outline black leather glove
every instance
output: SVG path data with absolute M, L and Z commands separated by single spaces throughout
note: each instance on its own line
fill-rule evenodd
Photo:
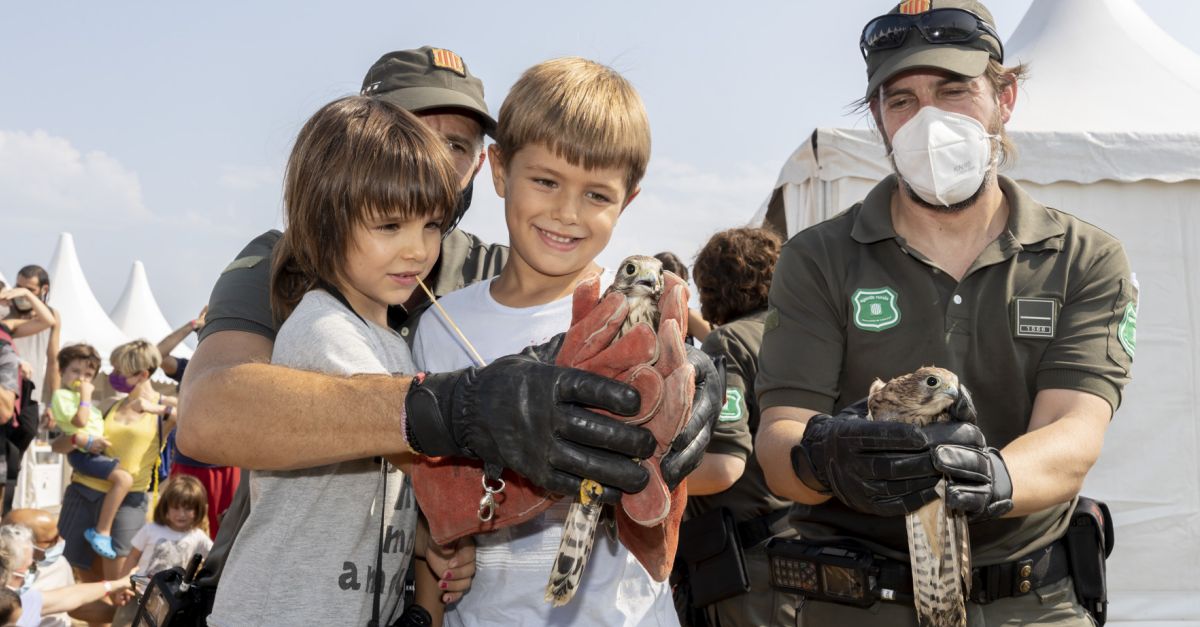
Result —
M 638 411 L 640 399 L 634 388 L 592 373 L 543 363 L 535 350 L 526 353 L 501 358 L 484 367 L 428 375 L 421 381 L 414 380 L 406 398 L 408 441 L 415 451 L 427 455 L 472 457 L 501 468 L 509 468 L 543 488 L 559 494 L 578 494 L 582 476 L 627 493 L 644 489 L 649 476 L 632 458 L 648 458 L 657 446 L 652 432 L 588 411 L 585 407 L 599 408 L 617 415 L 631 416 Z M 601 499 L 617 500 L 621 493 L 607 488 Z
M 907 423 L 874 421 L 842 414 L 837 417 L 821 414 L 809 419 L 801 443 L 792 449 L 792 464 L 796 475 L 812 490 L 834 496 L 856 511 L 882 516 L 894 516 L 906 514 L 937 498 L 934 487 L 943 475 L 934 465 L 932 452 L 940 444 L 954 444 L 969 447 L 982 447 L 984 437 L 974 425 L 967 423 L 939 423 L 922 428 Z
M 980 448 L 947 444 L 936 447 L 933 458 L 935 467 L 947 477 L 945 500 L 949 509 L 966 513 L 973 523 L 999 517 L 1012 510 L 1012 482 L 1005 463 L 999 451 L 993 448 Z
M 725 364 L 723 356 L 713 359 L 701 350 L 686 344 L 688 362 L 695 368 L 695 388 L 691 409 L 691 415 L 681 431 L 673 440 L 670 449 L 660 461 L 660 469 L 669 490 L 673 491 L 684 478 L 699 466 L 710 441 L 713 428 L 724 404 L 725 396 Z

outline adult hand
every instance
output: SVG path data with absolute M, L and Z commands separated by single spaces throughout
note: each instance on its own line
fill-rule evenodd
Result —
M 488 464 L 511 469 L 544 489 L 561 494 L 578 494 L 582 476 L 628 493 L 644 489 L 649 475 L 632 458 L 647 458 L 654 452 L 656 442 L 651 432 L 595 413 L 586 408 L 602 409 L 623 417 L 635 414 L 641 402 L 634 388 L 592 373 L 543 363 L 531 353 L 500 358 L 487 366 L 431 375 L 413 381 L 405 402 L 409 442 L 418 453 L 437 456 L 447 455 L 477 458 Z M 620 493 L 607 489 L 601 499 L 612 501 L 620 498 Z
M 87 447 L 87 451 L 94 454 L 99 454 L 109 447 L 111 443 L 107 439 L 102 436 L 93 436 Z
M 833 417 L 822 414 L 809 419 L 801 443 L 792 449 L 793 469 L 804 484 L 816 492 L 831 494 L 856 511 L 882 516 L 897 516 L 913 511 L 937 497 L 934 487 L 943 475 L 934 465 L 932 453 L 938 445 L 949 444 L 979 448 L 984 444 L 982 433 L 974 425 L 967 423 L 939 423 L 922 428 L 908 423 L 876 421 L 844 415 Z
M 670 492 L 700 464 L 711 438 L 711 434 L 725 400 L 725 365 L 723 357 L 715 361 L 702 351 L 687 344 L 687 357 L 695 371 L 695 386 L 690 415 L 682 430 L 672 441 L 670 450 L 663 456 L 660 465 L 664 480 Z
M 945 503 L 948 508 L 966 513 L 973 523 L 1002 516 L 1013 509 L 1011 478 L 1000 452 L 993 448 L 981 448 L 950 444 L 936 446 L 933 458 L 935 467 L 946 475 Z

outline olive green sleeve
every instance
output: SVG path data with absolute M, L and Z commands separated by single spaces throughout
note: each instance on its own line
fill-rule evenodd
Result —
M 1129 382 L 1136 342 L 1137 292 L 1126 255 L 1118 242 L 1113 241 L 1089 267 L 1081 270 L 1081 279 L 1062 305 L 1055 338 L 1047 348 L 1039 365 L 1037 377 L 1037 389 L 1067 389 L 1087 392 L 1103 398 L 1116 410 L 1120 405 L 1123 387 Z
M 707 354 L 713 357 L 724 357 L 726 365 L 726 388 L 725 401 L 712 432 L 712 438 L 706 450 L 707 453 L 726 454 L 746 461 L 752 452 L 753 440 L 749 425 L 750 411 L 746 396 L 747 390 L 744 374 L 744 367 L 747 357 L 752 359 L 757 357 L 745 355 L 744 347 L 732 341 L 718 328 L 707 336 L 701 348 Z
M 780 405 L 829 413 L 833 409 L 838 393 L 839 376 L 846 341 L 844 307 L 838 307 L 841 298 L 822 266 L 804 245 L 818 246 L 823 242 L 795 237 L 782 249 L 771 284 L 757 379 L 755 385 L 761 410 Z
M 232 330 L 254 333 L 274 341 L 277 329 L 271 309 L 270 298 L 270 278 L 271 258 L 274 247 L 283 234 L 273 230 L 260 235 L 250 242 L 222 272 L 211 292 L 206 320 L 197 340 L 201 342 L 210 335 L 221 331 Z

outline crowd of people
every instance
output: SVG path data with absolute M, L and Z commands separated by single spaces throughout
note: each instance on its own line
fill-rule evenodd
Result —
M 595 261 L 637 195 L 650 158 L 650 123 L 637 90 L 614 69 L 573 56 L 537 63 L 520 77 L 493 118 L 478 77 L 450 50 L 428 47 L 386 53 L 368 70 L 360 92 L 318 109 L 299 132 L 284 174 L 285 229 L 255 237 L 218 278 L 205 311 L 156 344 L 136 339 L 109 355 L 111 400 L 98 395 L 101 356 L 87 343 L 59 347 L 59 317 L 46 303 L 51 281 L 41 267 L 25 267 L 13 287 L 0 287 L 0 416 L 4 416 L 9 475 L 39 423 L 48 424 L 74 472 L 59 513 L 12 509 L 0 531 L 0 624 L 59 624 L 64 612 L 91 623 L 131 624 L 137 609 L 129 575 L 150 576 L 205 556 L 194 623 L 218 626 L 324 624 L 419 625 L 766 625 L 917 624 L 909 565 L 920 559 L 905 541 L 905 516 L 938 499 L 970 521 L 973 591 L 954 608 L 960 624 L 1102 624 L 1103 597 L 1075 564 L 1084 547 L 1061 540 L 1130 372 L 1133 354 L 1112 349 L 1124 309 L 1137 305 L 1121 243 L 1083 221 L 1039 204 L 996 169 L 1013 152 L 1005 130 L 1025 67 L 1007 65 L 990 12 L 976 0 L 905 1 L 867 24 L 860 37 L 869 83 L 861 102 L 887 145 L 894 169 L 861 203 L 787 240 L 769 229 L 744 227 L 716 232 L 687 262 L 669 251 L 656 255 L 666 279 L 637 278 L 665 310 L 690 279 L 700 303 L 680 318 L 655 317 L 649 333 L 633 332 L 634 299 L 598 289 L 638 267 L 603 268 Z M 953 389 L 952 423 L 926 426 L 871 420 L 863 400 L 873 384 L 933 364 L 950 369 L 972 386 Z M 486 243 L 458 228 L 486 159 L 509 226 L 508 245 Z M 580 539 L 563 531 L 575 501 L 604 503 L 607 514 Z M 671 510 L 651 523 L 636 523 L 635 495 L 660 489 Z M 825 579 L 821 558 L 836 553 L 838 573 L 857 555 L 864 576 L 840 588 Z M 1010 320 L 1048 302 L 1050 334 Z M 545 582 L 553 571 L 578 588 L 560 605 Z M 200 341 L 191 362 L 169 353 L 193 331 Z M 166 394 L 152 380 L 158 370 L 185 386 Z M 688 384 L 655 366 L 676 357 Z M 807 581 L 784 576 L 798 564 L 814 567 Z

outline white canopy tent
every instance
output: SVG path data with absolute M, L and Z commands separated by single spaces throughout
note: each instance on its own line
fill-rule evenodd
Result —
M 1116 548 L 1109 562 L 1110 621 L 1168 624 L 1200 624 L 1200 409 L 1200 238 L 1200 56 L 1179 44 L 1152 22 L 1132 0 L 1035 0 L 1006 46 L 1006 63 L 1029 62 L 1031 76 L 1020 93 L 1008 130 L 1020 153 L 1007 173 L 1041 202 L 1073 213 L 1121 239 L 1140 283 L 1139 342 L 1133 379 L 1109 430 L 1102 456 L 1086 480 L 1084 494 L 1109 502 L 1116 525 Z M 891 170 L 875 131 L 819 128 L 787 159 L 773 192 L 753 220 L 794 233 L 850 207 Z
M 49 304 L 58 311 L 62 322 L 60 337 L 60 347 L 75 343 L 85 342 L 95 347 L 103 359 L 104 370 L 108 370 L 108 356 L 114 348 L 128 341 L 127 336 L 108 316 L 97 300 L 88 283 L 77 256 L 72 236 L 62 232 L 48 270 L 53 288 L 50 293 Z
M 125 335 L 131 338 L 142 338 L 157 343 L 172 332 L 173 328 L 166 320 L 159 307 L 151 289 L 143 263 L 135 259 L 124 289 L 117 302 L 109 313 L 112 320 Z M 189 359 L 193 352 L 191 348 L 181 343 L 170 353 L 176 357 Z

